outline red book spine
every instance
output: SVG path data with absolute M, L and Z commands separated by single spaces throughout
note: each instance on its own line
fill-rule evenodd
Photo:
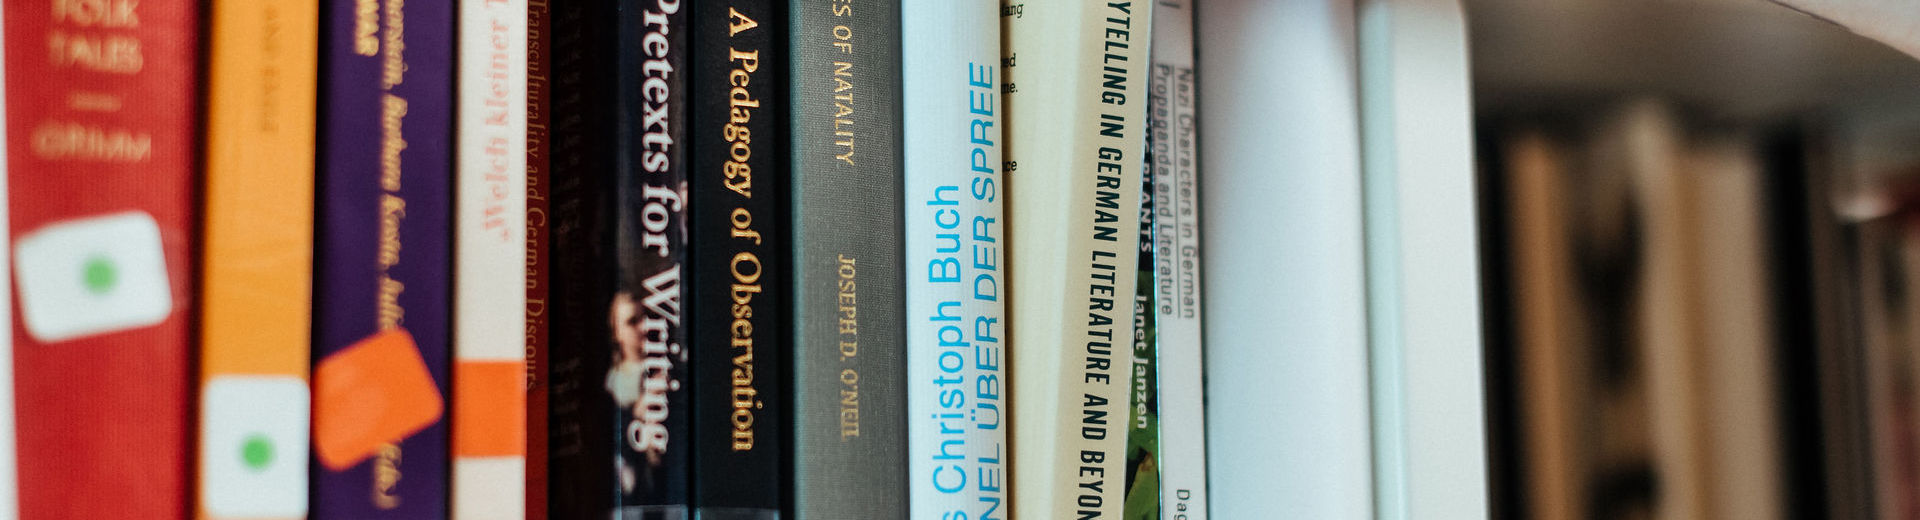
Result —
M 528 4 L 527 45 L 527 190 L 526 270 L 527 304 L 526 325 L 527 385 L 526 520 L 543 520 L 547 519 L 548 407 L 547 305 L 548 293 L 547 271 L 550 264 L 548 253 L 549 165 L 548 160 L 549 39 L 548 0 L 530 0 Z
M 197 2 L 193 0 L 4 0 L 6 152 L 14 305 L 13 324 L 19 496 L 21 518 L 182 518 L 188 513 L 190 328 L 192 279 Z

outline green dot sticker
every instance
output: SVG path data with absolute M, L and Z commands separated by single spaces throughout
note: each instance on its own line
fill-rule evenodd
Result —
M 88 292 L 97 295 L 101 295 L 111 292 L 118 280 L 118 270 L 113 262 L 105 257 L 95 256 L 86 260 L 84 267 L 84 283 Z
M 242 459 L 248 469 L 255 471 L 265 470 L 273 462 L 274 450 L 274 443 L 264 435 L 254 434 L 248 436 L 242 445 L 241 452 Z

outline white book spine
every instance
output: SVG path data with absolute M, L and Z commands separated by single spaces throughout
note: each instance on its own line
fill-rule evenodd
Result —
M 1195 7 L 1200 130 L 1199 158 L 1208 175 L 1202 189 L 1202 242 L 1214 246 L 1203 256 L 1205 321 L 1209 512 L 1220 518 L 1373 518 L 1365 312 L 1353 1 L 1347 0 L 1211 0 Z
M 1157 329 L 1157 363 L 1160 493 L 1160 517 L 1169 520 L 1203 520 L 1207 518 L 1206 443 L 1202 354 L 1202 314 L 1199 173 L 1197 165 L 1196 92 L 1193 45 L 1193 0 L 1163 0 L 1155 2 L 1149 111 L 1152 180 L 1155 325 Z
M 1376 519 L 1483 518 L 1488 515 L 1481 359 L 1481 338 L 1473 151 L 1466 31 L 1463 11 L 1457 0 L 1362 0 L 1359 4 L 1361 98 L 1369 340 L 1371 357 Z
M 930 520 L 1008 518 L 1006 378 L 1005 247 L 1001 142 L 1000 63 L 998 3 L 992 0 L 902 3 L 904 174 L 906 221 L 909 504 L 912 518 Z
M 527 0 L 478 0 L 462 3 L 458 13 L 457 74 L 454 320 L 454 409 L 451 432 L 453 448 L 450 512 L 455 520 L 525 518 L 525 352 L 524 348 L 526 203 Z
M 1013 518 L 1120 518 L 1127 481 L 1124 466 L 1132 364 L 1130 327 L 1135 308 L 1146 115 L 1152 8 L 1144 3 L 1065 1 L 1010 3 L 1002 10 L 1004 73 L 1006 179 L 1014 186 L 1006 203 L 1011 271 L 1009 313 L 1021 319 L 1011 332 L 1012 449 Z

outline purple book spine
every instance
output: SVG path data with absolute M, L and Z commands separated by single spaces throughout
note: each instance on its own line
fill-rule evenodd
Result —
M 314 322 L 316 363 L 380 331 L 380 284 L 386 278 L 403 285 L 396 302 L 404 314 L 397 324 L 412 336 L 441 397 L 449 396 L 450 328 L 453 54 L 454 5 L 452 0 L 341 0 L 325 2 L 322 70 Z M 449 450 L 446 412 L 437 421 L 395 443 L 399 450 L 387 450 L 341 471 L 330 471 L 316 460 L 313 466 L 311 518 L 316 520 L 441 519 L 447 516 Z M 382 219 L 390 212 L 399 215 L 397 261 L 383 266 L 379 255 L 396 244 L 382 236 Z M 404 200 L 404 211 L 383 211 L 383 200 Z

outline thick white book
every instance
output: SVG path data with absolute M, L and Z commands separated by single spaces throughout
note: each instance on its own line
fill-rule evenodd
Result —
M 1208 175 L 1201 188 L 1204 255 L 1204 332 L 1210 513 L 1216 518 L 1373 518 L 1365 301 L 1354 10 L 1351 0 L 1211 0 L 1195 8 L 1199 105 L 1199 161 Z
M 1471 98 L 1464 14 L 1458 0 L 1362 0 L 1358 2 L 1362 146 L 1367 254 L 1368 336 L 1371 360 L 1376 519 L 1485 518 L 1488 512 L 1481 358 L 1482 354 Z
M 1010 360 L 1008 348 L 1006 225 L 1003 209 L 1007 188 L 1002 176 L 1001 131 L 1005 107 L 1000 92 L 999 3 L 993 0 L 901 3 L 903 108 L 907 346 L 907 441 L 910 518 L 931 520 L 1008 518 L 1009 465 L 1006 363 Z
M 1202 272 L 1200 174 L 1197 157 L 1196 84 L 1193 42 L 1195 0 L 1162 0 L 1155 3 L 1148 114 L 1152 212 L 1153 289 L 1157 394 L 1159 497 L 1161 519 L 1204 520 L 1208 516 L 1205 413 L 1202 358 Z
M 1013 518 L 1119 519 L 1127 480 L 1124 471 L 1135 291 L 1137 285 L 1140 218 L 1152 9 L 1150 4 L 1074 0 L 1007 4 L 1002 11 L 1004 71 L 1003 97 L 1007 111 L 1004 152 L 1007 199 L 1010 314 L 1021 319 L 1011 330 L 1012 444 Z
M 452 445 L 451 515 L 455 520 L 525 518 L 526 423 L 525 418 L 525 344 L 526 194 L 527 0 L 491 0 L 463 3 L 458 12 L 455 231 L 453 411 L 450 433 Z

